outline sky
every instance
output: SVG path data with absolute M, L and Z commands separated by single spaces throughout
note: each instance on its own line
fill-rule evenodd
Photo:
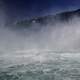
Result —
M 21 20 L 22 19 L 31 18 L 37 16 L 41 16 L 55 14 L 57 12 L 65 11 L 72 10 L 80 8 L 80 0 L 1 0 L 3 1 L 0 0 L 0 5 L 3 6 L 4 6 L 4 11 L 7 16 L 8 19 L 12 19 L 12 21 L 17 20 L 15 19 Z

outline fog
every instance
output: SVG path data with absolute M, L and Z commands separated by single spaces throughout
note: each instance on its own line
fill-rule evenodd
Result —
M 32 26 L 34 27 L 30 30 L 32 31 L 26 29 L 19 31 L 21 30 L 11 30 L 10 28 L 6 28 L 6 26 L 0 28 L 0 55 L 1 59 L 5 60 L 7 57 L 7 61 L 9 59 L 13 60 L 13 62 L 21 63 L 26 62 L 26 63 L 28 62 L 32 62 L 34 60 L 39 61 L 37 60 L 41 61 L 45 61 L 46 59 L 46 57 L 47 53 L 48 53 L 48 57 L 50 55 L 51 56 L 51 54 L 55 52 L 65 52 L 63 53 L 72 52 L 79 52 L 80 50 L 80 42 L 79 44 L 80 38 L 80 19 L 76 17 L 73 18 L 73 19 L 68 22 L 62 22 L 56 21 L 56 24 L 52 25 L 47 24 L 47 26 L 44 26 L 42 29 L 41 26 L 37 24 L 37 26 Z M 26 57 L 26 60 L 22 60 L 24 59 L 20 57 Z M 36 29 L 37 27 L 38 31 L 35 31 L 34 28 Z M 52 52 L 49 54 L 48 52 L 49 52 Z M 20 60 L 18 58 L 19 56 Z M 7 63 L 8 64 L 9 60 Z M 51 57 L 50 58 L 52 59 Z M 48 58 L 47 59 L 48 61 Z

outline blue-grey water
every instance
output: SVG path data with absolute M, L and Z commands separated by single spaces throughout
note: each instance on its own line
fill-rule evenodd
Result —
M 8 55 L 8 57 L 4 56 L 6 57 L 1 57 L 0 60 L 0 80 L 80 80 L 80 53 L 74 53 L 70 52 L 72 53 L 66 52 L 67 53 L 62 52 L 62 53 L 51 51 L 44 51 L 41 53 L 37 53 L 30 55 L 26 56 L 25 53 L 22 57 L 22 55 L 9 57 Z

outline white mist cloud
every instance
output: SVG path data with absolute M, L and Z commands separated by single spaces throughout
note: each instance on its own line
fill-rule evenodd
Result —
M 28 35 L 27 32 L 25 36 L 23 35 L 19 32 L 21 34 L 17 34 L 19 33 L 6 28 L 1 28 L 0 31 L 0 41 L 1 47 L 0 49 L 3 50 L 4 50 L 4 48 L 8 50 L 11 50 L 11 52 L 13 48 L 13 50 L 17 49 L 15 50 L 20 49 L 20 50 L 24 49 L 22 50 L 26 49 L 24 50 L 31 49 L 43 49 L 43 50 L 47 48 L 48 49 L 55 51 L 58 50 L 63 50 L 61 51 L 67 50 L 65 51 L 74 50 L 79 50 L 79 44 L 80 26 L 79 19 L 74 18 L 76 19 L 74 19 L 68 23 L 57 23 L 56 21 L 56 25 L 48 25 L 48 26 L 41 29 L 42 30 L 35 32 L 37 31 L 33 31 L 31 32 L 30 30 L 30 33 L 27 29 Z M 40 28 L 40 26 L 36 26 L 39 28 Z
M 48 24 L 46 27 L 44 27 L 38 31 L 37 32 L 33 30 L 32 32 L 27 30 L 27 32 L 25 36 L 20 32 L 13 31 L 9 29 L 4 27 L 2 28 L 0 28 L 0 53 L 1 57 L 4 57 L 6 59 L 5 57 L 10 58 L 8 59 L 12 59 L 13 62 L 16 62 L 17 60 L 18 59 L 18 62 L 16 63 L 30 62 L 39 60 L 37 61 L 44 61 L 46 60 L 46 56 L 48 54 L 43 51 L 58 51 L 56 52 L 61 51 L 78 51 L 79 53 L 80 49 L 80 41 L 79 43 L 80 39 L 80 19 L 78 18 L 73 18 L 73 20 L 72 20 L 68 23 L 62 23 L 56 22 L 56 25 L 52 25 L 52 26 Z M 37 25 L 38 28 L 42 27 L 39 24 L 39 26 Z M 26 60 L 22 59 L 25 57 L 26 57 Z M 19 60 L 18 58 L 16 57 L 19 57 Z M 46 55 L 44 55 L 45 53 Z

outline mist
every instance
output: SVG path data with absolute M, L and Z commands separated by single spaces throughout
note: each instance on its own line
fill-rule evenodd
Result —
M 34 24 L 37 24 L 30 29 L 27 29 L 27 28 L 23 30 L 13 30 L 8 27 L 4 26 L 0 28 L 0 54 L 1 60 L 7 61 L 6 62 L 6 64 L 19 63 L 17 64 L 22 63 L 29 63 L 35 61 L 33 62 L 38 61 L 43 62 L 49 60 L 49 59 L 53 59 L 54 61 L 54 58 L 51 58 L 51 55 L 58 52 L 60 55 L 62 51 L 63 52 L 65 53 L 74 52 L 79 52 L 80 50 L 80 42 L 79 44 L 80 38 L 80 21 L 79 23 L 80 19 L 77 17 L 72 18 L 69 22 L 63 22 L 55 21 L 57 22 L 53 25 L 47 24 L 48 25 L 43 27 L 36 23 Z

